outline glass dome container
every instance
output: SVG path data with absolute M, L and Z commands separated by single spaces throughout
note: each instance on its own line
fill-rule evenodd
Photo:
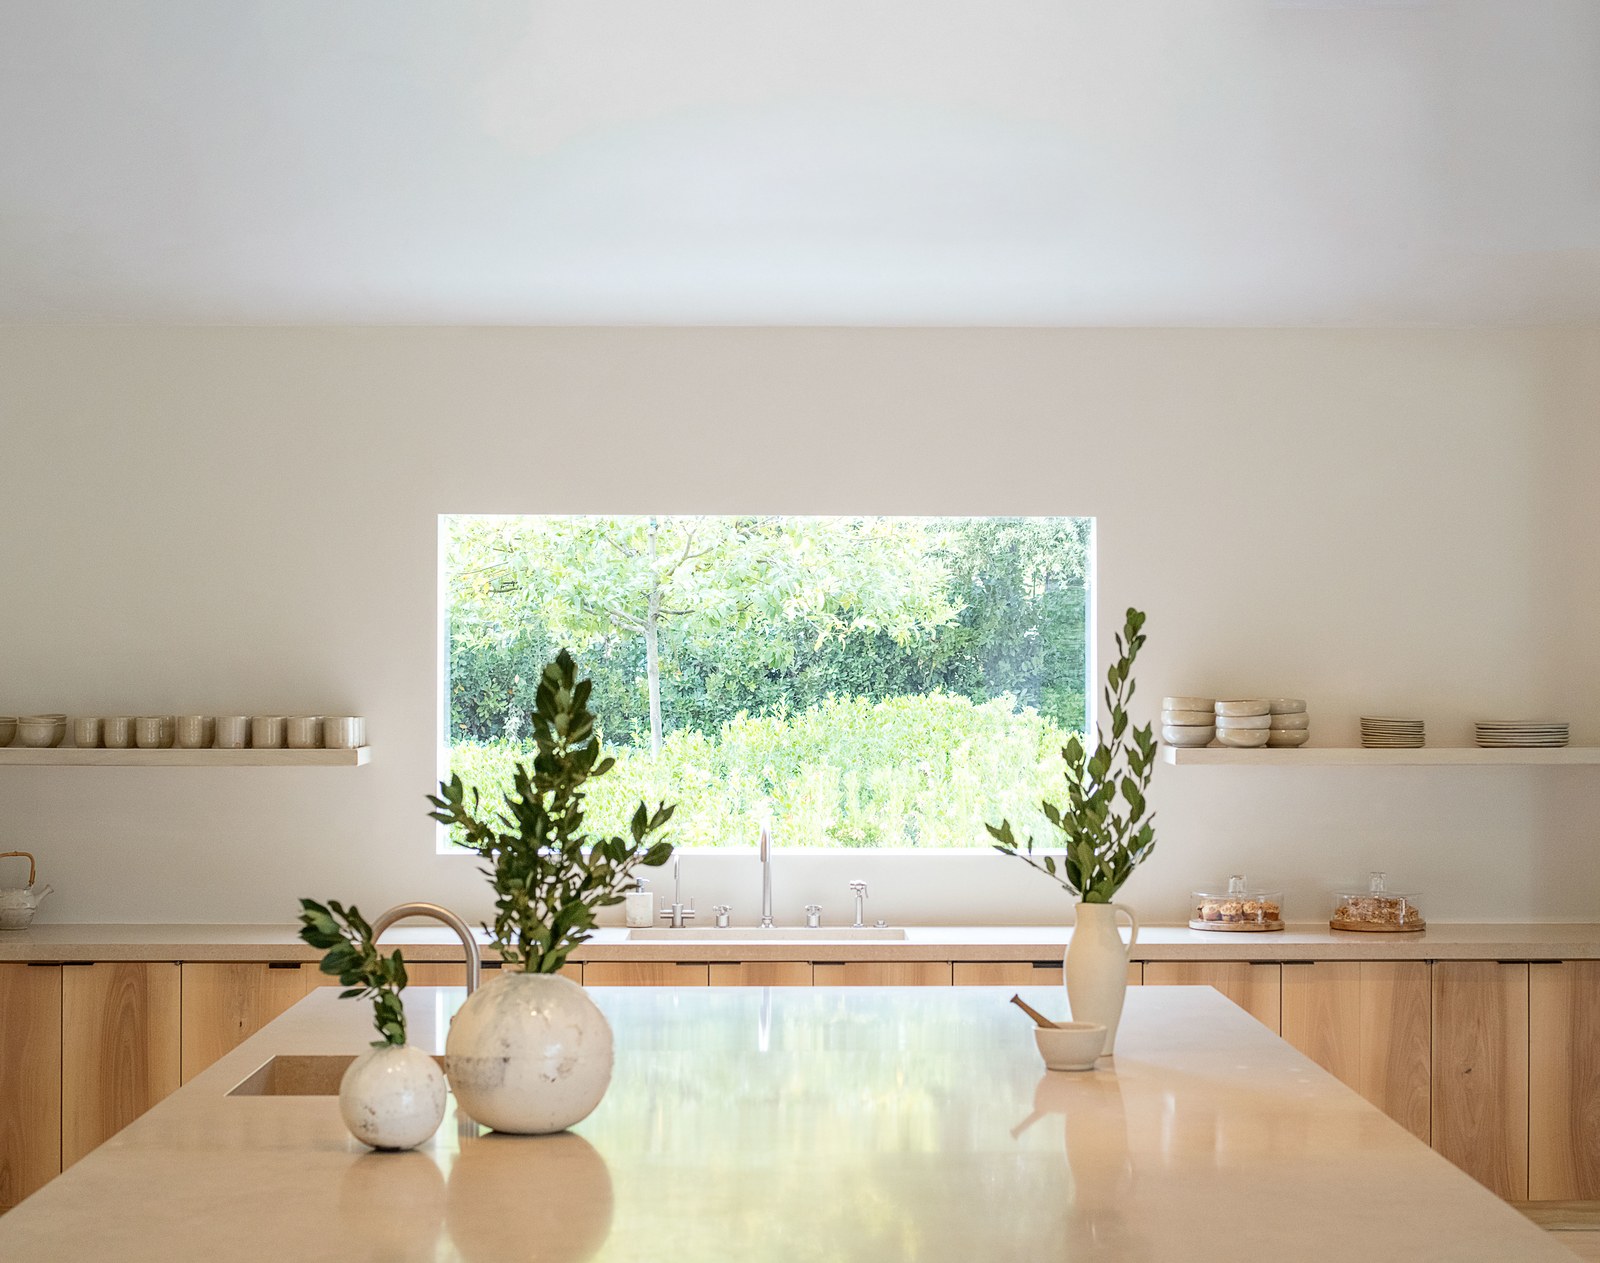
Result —
M 1283 929 L 1282 911 L 1283 897 L 1281 892 L 1250 889 L 1243 875 L 1232 875 L 1229 880 L 1227 891 L 1223 893 L 1196 891 L 1192 894 L 1190 927 L 1197 930 L 1230 932 L 1263 932 Z
M 1329 923 L 1332 929 L 1365 932 L 1407 932 L 1425 929 L 1425 923 L 1415 895 L 1388 889 L 1384 872 L 1372 872 L 1366 890 L 1336 893 L 1336 905 Z

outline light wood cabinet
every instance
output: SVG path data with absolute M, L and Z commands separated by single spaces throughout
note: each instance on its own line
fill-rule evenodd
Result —
M 116 962 L 62 967 L 62 1167 L 68 1167 L 178 1087 L 181 1079 L 181 967 L 176 963 Z
M 590 986 L 705 986 L 709 984 L 709 967 L 704 963 L 590 961 L 582 963 L 584 984 Z
M 1177 985 L 1211 986 L 1233 1001 L 1276 1033 L 1280 1030 L 1281 970 L 1278 964 L 1238 962 L 1168 961 L 1148 961 L 1144 963 L 1143 981 L 1146 986 Z
M 464 962 L 439 961 L 406 961 L 408 985 L 427 986 L 447 986 L 466 987 L 466 966 Z M 584 980 L 583 965 L 577 962 L 569 962 L 559 970 L 559 974 L 581 984 Z M 488 982 L 503 970 L 496 962 L 483 962 L 480 974 L 480 984 Z
M 955 961 L 953 965 L 953 983 L 958 986 L 1021 986 L 1064 985 L 1064 966 L 1059 962 L 973 962 Z M 1143 963 L 1131 962 L 1128 968 L 1128 986 L 1142 985 L 1143 980 Z
M 952 964 L 948 961 L 858 961 L 854 962 L 815 963 L 813 967 L 813 983 L 818 986 L 948 986 L 952 984 Z
M 756 961 L 752 962 L 715 962 L 710 965 L 710 986 L 813 986 L 813 967 L 810 961 Z
M 61 1172 L 61 967 L 0 963 L 0 1212 L 10 1208 Z
M 1528 1198 L 1533 1201 L 1567 1201 L 1600 1199 L 1600 960 L 1530 964 L 1529 1167 Z
M 182 1003 L 182 1078 L 185 1083 L 308 994 L 315 982 L 296 963 L 196 963 L 181 965 Z
M 1432 1147 L 1503 1198 L 1527 1201 L 1529 1165 L 1529 965 L 1480 961 L 1447 961 L 1432 964 Z
M 1283 1038 L 1424 1141 L 1431 1140 L 1431 1005 L 1429 971 L 1425 961 L 1285 963 L 1282 967 L 1281 1024 Z

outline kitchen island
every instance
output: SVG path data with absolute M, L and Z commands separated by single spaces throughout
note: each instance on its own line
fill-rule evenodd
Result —
M 1570 1262 L 1569 1252 L 1218 994 L 1203 988 L 1131 989 L 1116 1058 L 1085 1074 L 1044 1072 L 1008 989 L 620 988 L 593 992 L 616 1031 L 617 1073 L 602 1106 L 570 1134 L 540 1139 L 486 1135 L 451 1115 L 430 1143 L 409 1154 L 372 1154 L 345 1134 L 332 1096 L 228 1095 L 273 1057 L 359 1053 L 369 1038 L 368 1009 L 323 989 L 298 1004 L 0 1220 L 0 1257 L 11 1263 L 85 1259 L 660 1260 L 1178 1260 L 1195 1257 Z M 414 1044 L 438 1050 L 461 990 L 416 987 L 406 994 Z M 1025 991 L 1035 1005 L 1060 1013 L 1059 988 Z

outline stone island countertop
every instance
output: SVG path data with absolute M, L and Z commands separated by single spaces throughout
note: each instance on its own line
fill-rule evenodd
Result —
M 616 1076 L 601 1106 L 571 1132 L 550 1138 L 483 1135 L 449 1111 L 437 1136 L 413 1153 L 372 1153 L 346 1135 L 333 1096 L 228 1096 L 228 1092 L 274 1055 L 358 1053 L 370 1037 L 369 1009 L 324 990 L 307 998 L 0 1220 L 0 1257 L 11 1263 L 183 1260 L 443 1260 L 834 1261 L 949 1263 L 1095 1259 L 1161 1263 L 1193 1258 L 1571 1263 L 1566 1249 L 1212 990 L 1187 988 L 1131 989 L 1115 1058 L 1086 1073 L 1044 1072 L 1009 989 L 614 989 L 593 993 L 616 1031 Z M 415 1045 L 437 1050 L 463 990 L 419 987 L 406 995 Z M 1049 1013 L 1060 1011 L 1058 987 L 1024 992 Z
M 1334 932 L 1324 923 L 1294 923 L 1281 933 L 1215 933 L 1161 925 L 1144 926 L 1131 957 L 1136 960 L 1377 960 L 1436 959 L 1563 960 L 1600 958 L 1600 924 L 1434 924 L 1419 933 Z M 1055 926 L 908 926 L 903 940 L 800 939 L 741 925 L 725 930 L 698 928 L 675 940 L 631 940 L 621 927 L 603 927 L 573 954 L 574 960 L 699 961 L 803 960 L 842 961 L 946 960 L 983 961 L 1058 960 L 1071 934 L 1070 925 Z M 316 961 L 321 954 L 300 942 L 294 925 L 46 923 L 0 934 L 0 961 L 34 962 L 136 960 L 221 961 Z M 447 930 L 412 923 L 392 929 L 382 939 L 416 960 L 459 960 L 460 945 Z

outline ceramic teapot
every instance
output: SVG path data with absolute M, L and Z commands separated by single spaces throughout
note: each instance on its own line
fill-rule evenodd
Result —
M 29 865 L 28 886 L 20 888 L 0 888 L 0 930 L 23 929 L 29 925 L 38 906 L 53 889 L 48 885 L 35 888 L 36 868 L 33 854 L 23 851 L 0 852 L 0 859 L 14 857 L 28 859 Z

